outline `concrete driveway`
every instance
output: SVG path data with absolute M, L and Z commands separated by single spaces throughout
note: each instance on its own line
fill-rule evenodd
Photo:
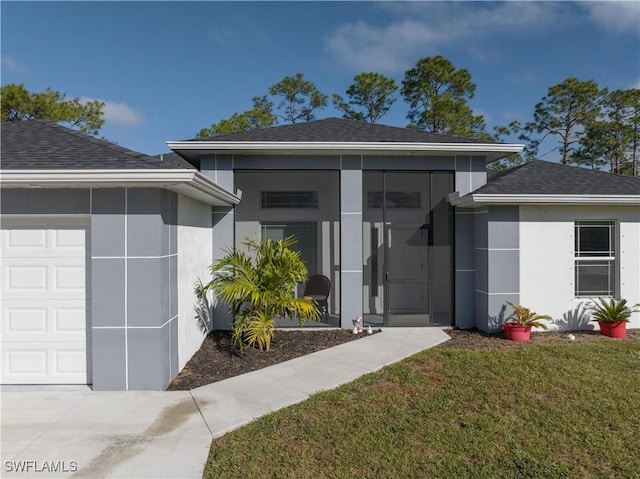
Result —
M 364 340 L 351 342 L 257 371 L 189 391 L 163 392 L 132 391 L 124 392 L 95 392 L 85 388 L 66 388 L 16 391 L 5 387 L 0 394 L 1 457 L 2 461 L 1 477 L 40 478 L 54 477 L 94 478 L 201 478 L 212 440 L 265 414 L 304 400 L 316 392 L 333 388 L 447 340 L 449 336 L 440 328 L 391 328 Z

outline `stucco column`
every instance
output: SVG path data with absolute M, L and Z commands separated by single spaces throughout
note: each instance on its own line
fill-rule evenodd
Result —
M 340 218 L 341 222 L 340 233 L 341 268 L 341 328 L 352 328 L 352 320 L 357 316 L 362 316 L 363 263 L 362 258 L 363 245 L 362 222 L 362 173 L 360 156 L 342 157 L 342 165 L 340 179 Z
M 476 264 L 476 235 L 480 236 L 484 234 L 476 229 L 484 223 L 486 230 L 486 210 L 455 208 L 455 297 L 455 325 L 462 329 L 468 329 L 477 326 L 486 329 L 486 307 L 481 322 L 484 326 L 477 324 L 476 316 L 479 310 L 476 286 L 476 275 L 486 276 L 486 263 Z M 486 161 L 484 157 L 465 156 L 457 155 L 455 159 L 455 189 L 461 197 L 486 184 Z M 486 292 L 482 299 L 486 304 Z M 478 272 L 478 267 L 482 269 Z
M 231 206 L 212 207 L 212 263 L 225 256 L 225 250 L 234 248 L 235 242 L 235 209 Z M 201 158 L 201 173 L 222 187 L 231 192 L 235 192 L 235 181 L 233 167 L 233 157 L 229 155 L 206 155 Z M 213 329 L 227 330 L 232 328 L 233 319 L 228 309 L 228 305 L 220 303 L 213 297 L 212 306 Z M 212 279 L 208 277 L 206 281 Z

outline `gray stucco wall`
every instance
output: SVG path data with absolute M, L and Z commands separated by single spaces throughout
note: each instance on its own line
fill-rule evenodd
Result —
M 344 157 L 340 179 L 340 246 L 341 258 L 340 267 L 341 271 L 340 296 L 342 298 L 340 323 L 342 328 L 349 328 L 353 325 L 352 320 L 357 316 L 362 316 L 363 312 L 362 298 L 363 294 L 363 232 L 362 228 L 363 214 L 362 188 L 363 188 L 361 163 L 359 157 Z
M 235 243 L 235 207 L 225 207 L 213 207 L 212 212 L 213 237 L 212 252 L 212 262 L 222 259 L 225 255 L 228 248 L 232 248 Z M 234 172 L 234 159 L 232 155 L 206 155 L 201 158 L 201 173 L 227 190 L 232 192 L 236 191 Z M 212 301 L 212 328 L 218 330 L 227 330 L 232 328 L 233 318 L 228 309 L 228 305 L 221 303 L 214 297 Z M 210 276 L 206 280 L 210 280 Z
M 94 389 L 164 389 L 177 373 L 177 240 L 176 235 L 177 203 L 176 194 L 157 188 L 131 188 L 127 189 L 97 189 L 92 191 L 92 232 L 103 232 L 104 236 L 92 250 L 93 322 L 92 332 L 94 345 Z M 124 349 L 117 346 L 120 353 L 109 361 L 95 361 L 96 354 L 106 358 L 115 346 L 102 338 L 114 338 L 114 330 L 123 330 L 118 339 L 124 341 Z M 117 314 L 108 310 L 108 304 L 118 304 Z
M 102 189 L 3 189 L 2 194 L 2 214 L 29 215 L 90 215 L 91 256 L 89 285 L 92 297 L 88 313 L 88 326 L 87 334 L 91 335 L 92 349 L 91 368 L 94 390 L 164 389 L 178 372 L 177 337 L 177 238 L 176 234 L 177 198 L 175 194 L 158 188 L 106 188 Z
M 519 206 L 497 206 L 493 205 L 479 211 L 475 216 L 475 305 L 476 327 L 487 332 L 494 332 L 500 330 L 501 325 L 510 313 L 510 309 L 506 304 L 506 300 L 518 305 L 520 288 L 519 278 Z
M 486 220 L 486 209 L 467 209 L 455 208 L 455 325 L 462 329 L 469 329 L 477 326 L 476 319 L 478 313 L 476 280 L 485 274 L 486 267 L 483 262 L 477 263 L 481 258 L 477 258 L 476 248 L 478 243 L 482 244 L 486 249 L 485 240 L 486 234 L 476 228 L 482 228 Z M 484 157 L 457 156 L 455 164 L 456 168 L 455 179 L 455 190 L 462 196 L 478 188 L 486 183 L 486 162 Z

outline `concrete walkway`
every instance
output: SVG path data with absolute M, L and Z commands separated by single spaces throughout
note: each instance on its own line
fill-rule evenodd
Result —
M 87 389 L 43 391 L 12 391 L 4 389 L 1 394 L 1 477 L 137 478 L 201 478 L 212 438 L 219 437 L 265 414 L 304 400 L 316 392 L 331 389 L 449 339 L 443 330 L 436 328 L 391 328 L 364 339 L 347 343 L 257 371 L 188 391 L 164 392 L 95 392 Z

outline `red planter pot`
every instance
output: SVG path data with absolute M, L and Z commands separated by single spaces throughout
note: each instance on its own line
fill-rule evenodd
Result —
M 616 338 L 626 338 L 626 322 L 606 322 L 598 321 L 600 328 L 601 334 L 609 337 Z
M 530 340 L 531 330 L 531 326 L 522 326 L 516 323 L 503 323 L 503 327 L 505 334 L 506 338 L 513 341 L 525 342 Z

